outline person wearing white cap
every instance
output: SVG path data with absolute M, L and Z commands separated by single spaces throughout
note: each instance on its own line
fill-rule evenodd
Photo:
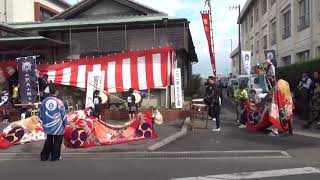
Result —
M 276 72 L 275 67 L 271 61 L 270 59 L 266 59 L 266 62 L 268 66 L 267 69 L 266 74 L 267 78 L 269 81 L 272 87 L 271 88 L 275 85 L 276 77 Z

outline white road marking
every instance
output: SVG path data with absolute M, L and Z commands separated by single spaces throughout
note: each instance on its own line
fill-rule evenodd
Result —
M 181 137 L 187 134 L 187 129 L 190 122 L 190 118 L 189 117 L 185 119 L 182 129 L 178 132 L 166 138 L 161 141 L 154 144 L 148 147 L 149 152 L 150 151 L 154 151 L 164 146 Z
M 276 177 L 289 176 L 295 175 L 312 174 L 320 174 L 320 169 L 313 167 L 306 167 L 302 168 L 285 169 L 275 170 L 265 171 L 247 172 L 228 174 L 214 175 L 202 177 L 191 177 L 181 178 L 171 179 L 174 180 L 229 180 L 248 179 L 268 178 Z

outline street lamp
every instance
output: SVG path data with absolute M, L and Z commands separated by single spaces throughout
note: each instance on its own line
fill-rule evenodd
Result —
M 241 6 L 239 5 L 234 5 L 236 6 L 231 6 L 230 5 L 229 10 L 238 10 L 238 26 L 239 24 L 238 31 L 238 39 L 239 55 L 239 76 L 241 73 L 241 39 L 240 34 L 241 36 L 240 31 L 241 25 L 240 20 Z

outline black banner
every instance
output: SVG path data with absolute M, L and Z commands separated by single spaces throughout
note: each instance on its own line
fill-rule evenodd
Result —
M 29 57 L 17 58 L 17 67 L 19 75 L 19 81 L 20 89 L 19 87 L 20 93 L 21 103 L 24 104 L 31 104 L 39 101 L 38 96 L 38 79 L 36 73 L 37 75 L 36 61 L 36 57 L 33 56 Z
M 270 60 L 275 67 L 277 67 L 276 54 L 275 50 L 265 50 L 264 53 L 265 53 L 265 57 L 266 59 L 270 59 Z

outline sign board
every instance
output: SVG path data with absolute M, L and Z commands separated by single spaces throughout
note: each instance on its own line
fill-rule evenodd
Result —
M 251 51 L 242 51 L 242 55 L 243 65 L 245 70 L 247 74 L 251 74 Z
M 35 56 L 31 56 L 29 57 L 21 58 L 17 58 L 17 67 L 19 74 L 19 87 L 21 103 L 24 104 L 32 104 L 39 101 L 38 96 L 38 79 L 36 74 L 37 72 L 36 62 L 36 58 Z
M 174 68 L 174 78 L 175 94 L 175 107 L 178 108 L 183 108 L 183 100 L 182 89 L 181 74 L 181 70 L 180 68 L 176 68 L 175 70 Z
M 89 72 L 88 75 L 87 87 L 86 96 L 86 108 L 95 106 L 94 105 L 93 102 L 93 92 L 96 90 L 100 90 L 100 91 L 104 89 L 104 85 L 105 73 L 104 71 L 97 71 L 93 72 Z
M 265 55 L 265 58 L 270 60 L 275 67 L 277 67 L 276 54 L 275 50 L 266 50 L 264 51 Z

